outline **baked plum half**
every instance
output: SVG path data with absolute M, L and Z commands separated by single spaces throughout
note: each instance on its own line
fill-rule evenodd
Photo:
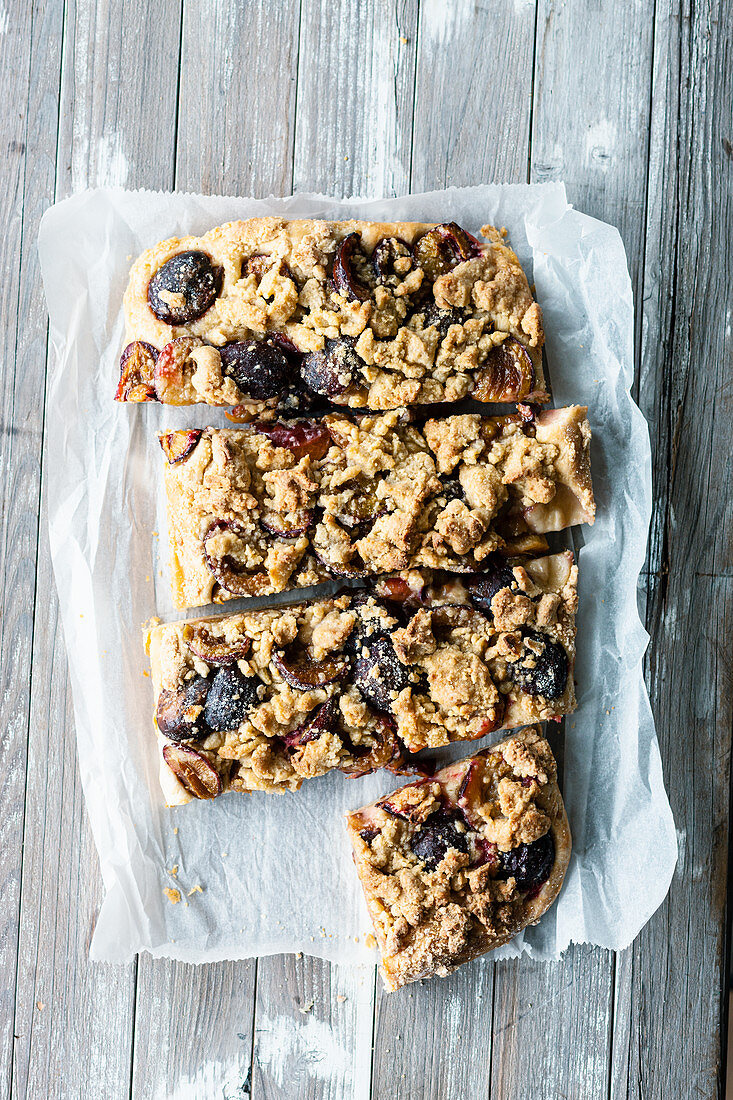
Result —
M 283 350 L 266 340 L 247 340 L 226 345 L 220 349 L 222 368 L 222 373 L 232 378 L 239 389 L 249 397 L 256 400 L 266 400 L 280 396 L 287 388 L 290 371 L 290 365 L 287 356 Z
M 188 250 L 177 254 L 162 265 L 151 279 L 148 288 L 148 301 L 151 309 L 158 319 L 170 325 L 184 325 L 200 318 L 211 306 L 220 292 L 223 274 L 222 269 L 214 265 L 210 257 L 202 251 Z

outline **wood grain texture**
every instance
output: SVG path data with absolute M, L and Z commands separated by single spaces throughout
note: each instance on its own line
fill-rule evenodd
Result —
M 2 432 L 0 436 L 0 722 L 0 884 L 0 1096 L 28 1097 L 234 1097 L 381 1100 L 611 1096 L 615 1100 L 721 1095 L 731 727 L 733 575 L 728 459 L 731 452 L 731 219 L 733 26 L 721 0 L 641 0 L 573 5 L 554 0 L 377 0 L 369 6 L 354 0 L 251 0 L 247 3 L 51 0 L 10 6 L 0 18 L 0 86 L 3 96 L 0 214 L 6 263 L 0 293 Z M 290 956 L 198 968 L 148 957 L 122 968 L 90 964 L 87 951 L 102 890 L 80 790 L 64 654 L 43 520 L 38 544 L 45 318 L 34 247 L 38 220 L 48 200 L 87 185 L 114 184 L 262 195 L 292 189 L 371 195 L 528 176 L 535 180 L 565 178 L 572 203 L 621 227 L 637 296 L 640 400 L 652 428 L 655 498 L 649 561 L 649 681 L 682 855 L 669 898 L 631 948 L 619 955 L 576 946 L 557 964 L 479 962 L 451 977 L 385 996 L 371 969 L 353 970 Z
M 337 6 L 329 0 L 302 0 L 294 170 L 294 190 L 315 191 L 337 197 L 394 195 L 409 189 L 417 0 L 376 0 L 368 5 L 358 0 L 342 0 Z
M 65 655 L 49 554 L 43 501 L 43 522 L 37 562 L 37 591 L 42 594 L 35 615 L 22 904 L 18 962 L 15 1096 L 81 1097 L 91 1095 L 126 1098 L 129 1094 L 136 964 L 115 967 L 89 962 L 88 951 L 103 890 L 80 788 Z M 65 197 L 72 189 L 105 184 L 171 186 L 173 177 L 175 103 L 164 99 L 165 81 L 177 79 L 178 29 L 159 19 L 155 5 L 114 6 L 82 2 L 50 5 L 37 30 L 33 93 L 38 103 L 31 141 L 47 141 L 47 157 L 56 153 L 56 198 Z M 57 148 L 55 128 L 47 123 L 59 96 L 59 67 L 52 68 L 53 49 L 60 50 L 61 13 L 66 14 L 60 93 L 61 124 Z M 155 56 L 172 58 L 172 67 L 130 65 L 130 59 L 138 55 L 141 40 Z M 40 212 L 30 201 L 28 211 L 37 223 L 23 248 L 29 270 L 35 270 L 35 233 Z M 53 199 L 53 177 L 49 167 L 50 188 L 35 200 L 40 207 Z M 40 68 L 45 51 L 49 51 L 45 72 Z M 37 274 L 33 294 L 41 301 Z
M 177 187 L 193 192 L 258 196 L 289 194 L 292 184 L 292 158 L 300 0 L 259 0 L 245 4 L 223 4 L 214 0 L 185 4 L 181 60 L 176 175 Z
M 425 0 L 420 5 L 414 114 L 411 189 L 415 191 L 496 180 L 525 181 L 529 141 L 535 4 L 468 3 L 463 0 L 451 5 Z M 464 968 L 446 980 L 413 986 L 388 996 L 378 985 L 372 1090 L 375 1100 L 386 1100 L 397 1092 L 401 1099 L 488 1096 L 491 1082 L 491 1058 L 495 965 L 488 959 Z M 511 131 L 512 141 L 492 141 L 492 135 Z M 495 50 L 486 50 L 487 39 L 502 44 Z M 485 88 L 500 89 L 499 97 L 487 96 Z
M 417 191 L 490 182 L 525 182 L 527 177 L 532 89 L 535 13 L 535 0 L 518 0 L 510 4 L 502 0 L 422 0 L 420 10 L 415 116 L 413 138 L 411 189 Z
M 288 955 L 260 961 L 258 973 L 252 1091 L 253 1100 L 343 1100 L 369 1100 L 374 988 L 374 968 L 330 965 L 312 957 Z
M 612 953 L 573 944 L 560 961 L 552 963 L 535 962 L 526 958 L 497 963 L 495 988 L 491 1097 L 532 1097 L 538 1100 L 555 1100 L 559 1097 L 598 1098 L 607 1096 L 613 986 Z
M 413 984 L 390 995 L 378 981 L 372 1097 L 377 1100 L 441 1100 L 449 1098 L 488 1097 L 491 1077 L 494 963 L 488 958 L 476 962 L 443 979 Z
M 656 490 L 650 540 L 648 626 L 654 640 L 649 654 L 648 671 L 667 784 L 678 831 L 680 856 L 668 899 L 619 962 L 613 1058 L 613 1097 L 721 1096 L 726 984 L 725 922 L 729 827 L 732 656 L 729 631 L 733 611 L 732 522 L 730 503 L 731 403 L 731 234 L 733 226 L 731 187 L 731 115 L 733 34 L 727 6 L 712 2 L 674 3 L 657 3 L 643 299 L 644 303 L 640 403 L 651 425 Z
M 142 955 L 139 959 L 137 1010 L 135 1016 L 134 1054 L 131 1100 L 166 1100 L 170 1097 L 238 1100 L 249 1095 L 251 1076 L 252 1022 L 254 1004 L 255 962 L 221 963 L 199 966 Z
M 44 19 L 29 5 L 15 5 L 5 17 L 4 33 L 0 38 L 0 93 L 4 107 L 2 123 L 2 157 L 0 161 L 0 222 L 5 260 L 0 288 L 0 425 L 0 557 L 0 859 L 0 883 L 3 901 L 0 917 L 0 1095 L 10 1096 L 14 1063 L 17 960 L 21 896 L 24 812 L 27 765 L 36 551 L 38 535 L 46 321 L 35 254 L 35 234 L 42 207 L 53 195 L 58 104 L 59 45 L 61 26 L 59 6 Z
M 605 0 L 593 5 L 593 34 L 588 34 L 588 8 L 549 0 L 538 3 L 530 181 L 565 180 L 569 200 L 585 212 L 619 226 L 626 248 L 633 282 L 638 293 L 642 264 L 645 217 L 653 4 L 618 5 Z M 602 1096 L 608 1088 L 608 1053 L 614 1022 L 614 953 L 597 949 L 573 947 L 559 963 L 548 965 L 525 960 L 497 966 L 492 1094 L 521 1097 L 525 1081 L 533 1079 L 540 1096 Z M 531 1038 L 539 1033 L 543 1038 L 539 1049 Z
M 654 0 L 639 0 L 631 5 L 602 0 L 592 5 L 592 17 L 586 5 L 569 5 L 557 0 L 538 0 L 536 58 L 530 179 L 533 184 L 561 180 L 567 184 L 570 200 L 578 209 L 618 227 L 626 249 L 638 313 L 640 317 L 640 280 L 643 262 L 651 84 Z

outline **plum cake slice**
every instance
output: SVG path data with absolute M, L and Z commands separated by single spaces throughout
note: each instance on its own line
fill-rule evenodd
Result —
M 344 594 L 297 605 L 153 626 L 148 634 L 155 702 L 155 723 L 161 754 L 161 780 L 168 803 L 215 797 L 226 790 L 296 791 L 304 781 L 337 770 L 356 777 L 382 767 L 395 771 L 419 768 L 406 754 L 487 735 L 497 729 L 569 713 L 575 706 L 573 677 L 577 570 L 569 552 L 523 562 L 499 562 L 476 578 L 428 576 L 415 571 L 383 580 L 377 590 Z
M 357 870 L 382 957 L 381 972 L 390 992 L 416 980 L 449 974 L 459 966 L 507 942 L 528 925 L 537 923 L 558 896 L 570 856 L 571 836 L 562 799 L 556 780 L 556 765 L 548 743 L 536 728 L 527 728 L 494 746 L 407 785 L 346 817 Z
M 463 573 L 483 570 L 495 552 L 506 553 L 520 539 L 595 519 L 589 457 L 590 430 L 584 406 L 536 411 L 522 405 L 517 413 L 505 416 L 455 415 L 414 424 L 405 409 L 361 416 L 337 411 L 316 421 L 257 422 L 245 428 L 188 430 L 166 433 L 159 438 L 164 451 L 174 600 L 182 608 L 244 596 L 259 596 L 314 584 L 331 577 L 363 579 L 408 568 L 444 569 Z
M 127 333 L 116 400 L 237 406 L 244 418 L 283 408 L 303 410 L 313 401 L 377 410 L 471 398 L 487 402 L 547 400 L 542 368 L 543 320 L 516 255 L 496 228 L 483 226 L 481 241 L 454 223 L 377 223 L 358 221 L 287 220 L 270 216 L 229 223 L 198 237 L 170 238 L 145 251 L 133 265 L 124 299 Z

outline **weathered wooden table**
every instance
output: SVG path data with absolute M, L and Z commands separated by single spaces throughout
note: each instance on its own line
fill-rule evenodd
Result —
M 2 520 L 0 711 L 0 1090 L 3 1096 L 47 1098 L 397 1098 L 403 1100 L 681 1098 L 719 1096 L 722 1090 L 731 724 L 731 448 L 733 444 L 731 302 L 733 19 L 727 0 L 159 0 L 11 0 L 0 11 L 2 286 Z M 197 967 L 143 957 L 122 968 L 89 963 L 88 949 L 102 888 L 78 778 L 70 697 L 47 545 L 42 450 L 47 323 L 34 243 L 43 208 L 77 189 L 102 184 L 260 195 L 305 190 L 372 196 L 487 181 L 565 179 L 572 203 L 622 229 L 637 301 L 638 398 L 653 431 L 655 501 L 648 566 L 648 679 L 680 843 L 680 859 L 669 898 L 627 952 L 573 947 L 561 963 L 484 962 L 395 998 L 382 995 L 372 970 L 351 971 L 306 958 L 281 957 Z

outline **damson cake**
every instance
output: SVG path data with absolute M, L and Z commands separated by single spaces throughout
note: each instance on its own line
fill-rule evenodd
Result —
M 188 430 L 162 434 L 174 598 L 178 607 L 190 607 L 245 596 L 260 596 L 317 583 L 331 576 L 362 579 L 409 568 L 428 568 L 467 572 L 481 570 L 494 553 L 505 550 L 523 536 L 558 530 L 577 522 L 593 522 L 595 511 L 589 464 L 590 427 L 583 407 L 534 411 L 523 404 L 517 413 L 505 416 L 454 415 L 416 425 L 404 409 L 378 414 L 332 413 L 317 421 L 257 422 L 245 428 Z
M 556 782 L 556 766 L 548 742 L 532 727 L 436 773 L 434 777 L 420 779 L 349 815 L 347 823 L 356 865 L 382 956 L 382 975 L 391 992 L 412 981 L 449 973 L 461 965 L 507 942 L 527 926 L 537 922 L 558 896 L 570 856 L 571 838 L 562 798 Z
M 133 265 L 124 301 L 127 331 L 116 400 L 239 406 L 244 418 L 279 408 L 304 409 L 314 399 L 356 408 L 384 409 L 472 398 L 487 402 L 547 400 L 542 364 L 542 317 L 517 258 L 496 229 L 485 225 L 481 242 L 456 224 L 337 222 L 267 217 L 229 223 L 201 236 L 167 240 L 146 251 Z
M 482 574 L 465 578 L 425 575 L 416 570 L 382 580 L 374 592 L 354 592 L 302 605 L 154 626 L 148 636 L 155 700 L 155 719 L 162 755 L 161 779 L 168 803 L 214 797 L 226 790 L 296 790 L 304 780 L 336 769 L 355 776 L 383 767 L 399 771 L 405 767 L 405 753 L 483 736 L 497 729 L 566 714 L 575 706 L 573 679 L 577 571 L 570 551 L 523 562 L 493 559 Z

